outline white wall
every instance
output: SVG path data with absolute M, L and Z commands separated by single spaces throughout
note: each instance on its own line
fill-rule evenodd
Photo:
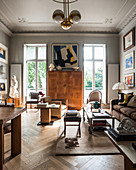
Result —
M 124 81 L 124 78 L 125 74 L 131 73 L 135 73 L 135 84 L 133 88 L 129 88 L 129 90 L 124 92 L 129 92 L 133 91 L 136 95 L 136 17 L 120 32 L 119 43 L 120 59 L 120 81 Z M 134 47 L 130 49 L 125 52 L 124 53 L 123 44 L 123 36 L 133 28 L 134 26 L 135 28 L 135 45 Z M 133 51 L 135 51 L 135 69 L 125 71 L 124 68 L 124 56 L 129 53 Z
M 79 66 L 80 70 L 83 70 L 83 44 L 106 44 L 106 67 L 108 63 L 109 64 L 118 64 L 119 62 L 119 52 L 118 45 L 119 47 L 118 35 L 116 34 L 85 34 L 87 33 L 79 34 L 67 34 L 56 33 L 52 34 L 33 35 L 31 36 L 32 35 L 26 36 L 28 35 L 17 35 L 12 37 L 10 43 L 11 50 L 10 53 L 10 64 L 14 64 L 15 63 L 19 64 L 23 64 L 24 59 L 24 55 L 23 50 L 24 44 L 36 44 L 34 43 L 43 44 L 47 44 L 47 59 L 48 65 L 53 62 L 52 61 L 51 47 L 52 43 L 78 43 L 79 45 Z

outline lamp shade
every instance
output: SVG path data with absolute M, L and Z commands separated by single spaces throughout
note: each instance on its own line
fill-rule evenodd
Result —
M 127 85 L 123 82 L 117 82 L 119 83 L 115 83 L 112 88 L 112 90 L 128 90 L 129 89 Z
M 52 17 L 55 22 L 59 23 L 63 21 L 64 15 L 63 11 L 58 9 L 56 10 L 55 10 Z
M 81 19 L 81 15 L 79 11 L 75 10 L 73 10 L 70 14 L 70 21 L 73 23 L 78 23 Z

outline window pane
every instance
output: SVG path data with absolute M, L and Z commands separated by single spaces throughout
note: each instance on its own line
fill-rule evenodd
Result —
M 91 91 L 92 89 L 92 73 L 93 75 L 92 68 L 92 61 L 87 61 L 89 62 L 84 62 L 84 101 L 86 102 L 88 95 Z
M 94 50 L 94 58 L 97 59 L 103 59 L 103 47 L 95 47 Z
M 84 46 L 84 59 L 92 59 L 92 47 L 88 46 Z
M 46 62 L 38 62 L 38 90 L 42 90 L 43 93 L 46 93 Z
M 37 90 L 35 89 L 36 85 L 36 66 L 35 62 L 27 62 L 27 88 L 33 90 Z
M 103 62 L 97 62 L 96 60 L 95 65 L 95 89 L 98 90 L 102 90 L 103 88 Z
M 46 47 L 38 47 L 38 59 L 42 59 L 46 60 Z
M 27 61 L 28 60 L 37 58 L 36 57 L 36 48 L 34 47 L 27 47 L 26 56 Z

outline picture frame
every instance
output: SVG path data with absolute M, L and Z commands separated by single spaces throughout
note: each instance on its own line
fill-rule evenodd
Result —
M 52 63 L 53 63 L 55 67 L 60 66 L 63 68 L 69 68 L 78 67 L 78 44 L 52 44 Z
M 127 87 L 134 87 L 134 73 L 128 73 L 130 74 L 126 74 L 125 77 L 125 84 L 129 86 Z
M 124 60 L 124 68 L 125 70 L 129 70 L 134 69 L 135 65 L 135 52 L 133 51 L 125 55 Z
M 0 79 L 0 94 L 7 94 L 7 79 Z
M 123 39 L 124 51 L 126 51 L 133 47 L 134 47 L 135 43 L 135 27 L 131 29 L 128 33 L 123 36 Z
M 0 62 L 7 64 L 8 64 L 8 48 L 4 45 L 0 43 Z

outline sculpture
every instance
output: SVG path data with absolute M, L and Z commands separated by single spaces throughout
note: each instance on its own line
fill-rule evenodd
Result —
M 52 64 L 50 64 L 49 67 L 49 71 L 53 71 L 53 70 L 55 66 Z
M 134 133 L 136 133 L 136 128 L 135 130 L 134 125 L 132 121 L 128 118 L 124 118 L 124 120 L 123 118 L 119 125 L 117 129 L 119 132 L 120 133 L 124 134 L 128 134 L 129 132 L 129 134 Z
M 10 89 L 9 96 L 13 98 L 18 97 L 19 97 L 18 94 L 18 89 L 17 91 L 18 85 L 18 80 L 17 82 L 16 77 L 17 76 L 13 75 L 11 80 L 11 84 Z

